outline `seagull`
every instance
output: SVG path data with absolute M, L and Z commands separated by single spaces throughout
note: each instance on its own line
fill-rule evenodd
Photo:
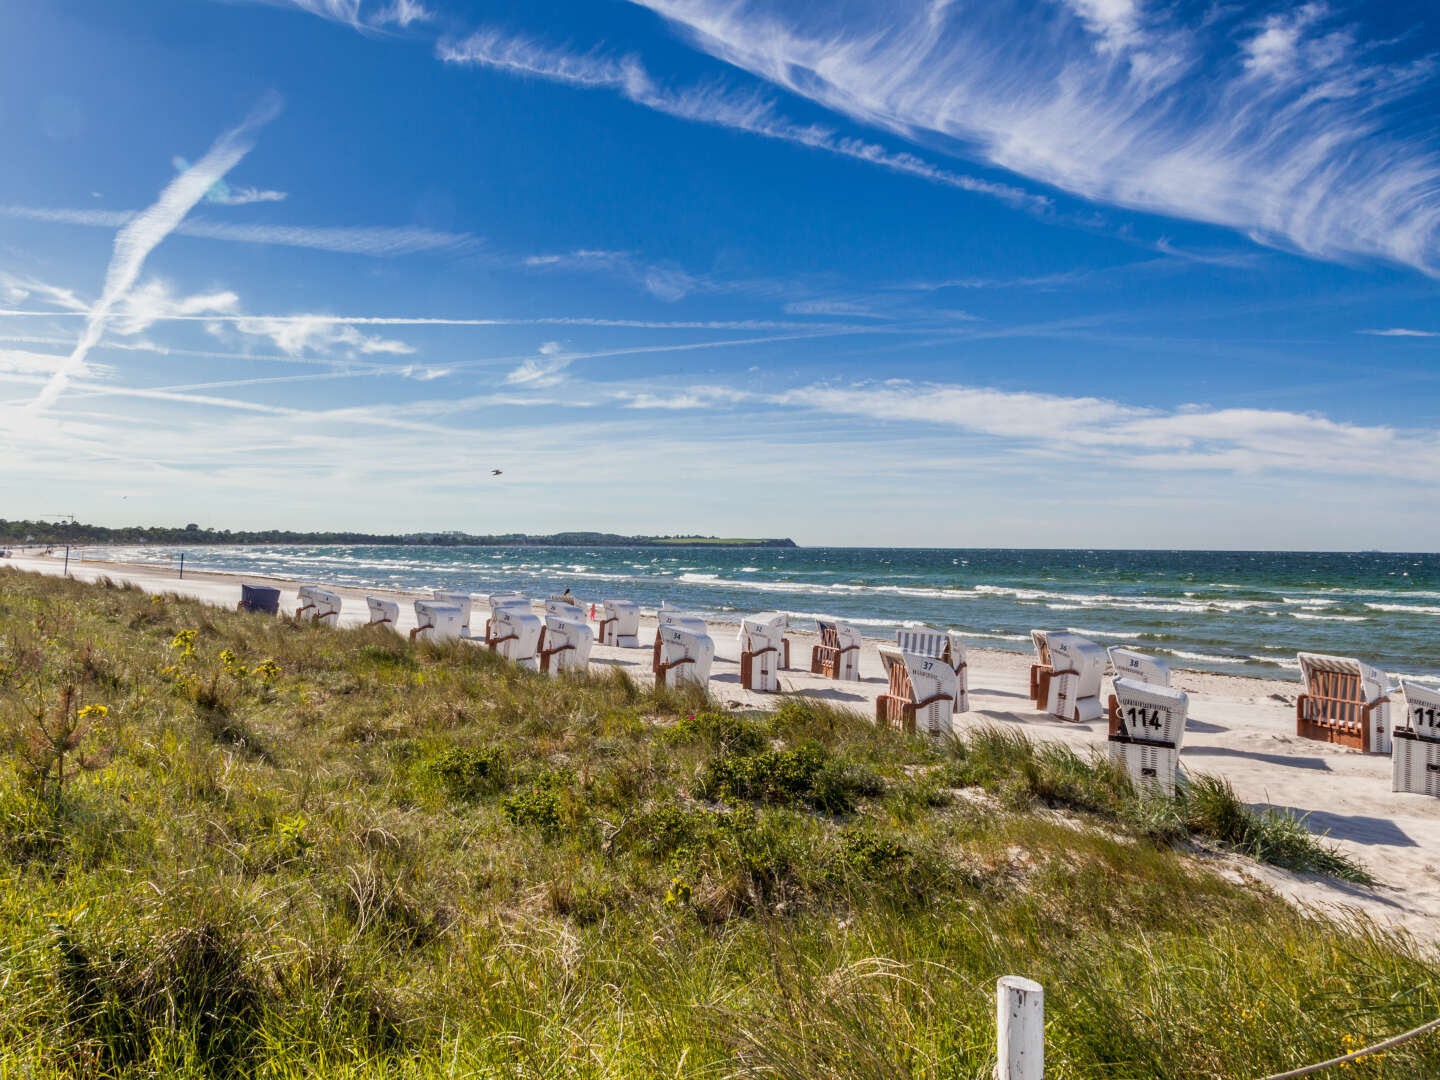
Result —
M 498 476 L 502 475 L 502 470 L 498 469 L 492 469 L 491 474 L 493 476 Z

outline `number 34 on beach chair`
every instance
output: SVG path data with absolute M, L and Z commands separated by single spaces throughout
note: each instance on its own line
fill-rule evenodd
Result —
M 957 690 L 957 672 L 944 660 L 907 651 L 885 643 L 878 650 L 888 678 L 888 691 L 876 701 L 876 720 L 879 725 L 897 727 L 907 732 L 945 735 L 952 734 Z

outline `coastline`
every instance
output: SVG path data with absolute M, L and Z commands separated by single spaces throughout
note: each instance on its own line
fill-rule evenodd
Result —
M 1294 681 L 1174 669 L 1173 685 L 1191 695 L 1191 710 L 1181 768 L 1224 777 L 1247 804 L 1279 806 L 1308 816 L 1312 830 L 1328 832 L 1338 847 L 1365 863 L 1383 883 L 1371 890 L 1233 859 L 1222 871 L 1254 877 L 1296 903 L 1337 913 L 1359 909 L 1382 923 L 1400 925 L 1428 940 L 1440 940 L 1440 800 L 1390 792 L 1390 759 L 1298 738 L 1295 734 L 1294 701 L 1299 688 Z M 969 648 L 971 710 L 954 718 L 959 732 L 981 726 L 1013 727 L 1033 738 L 1059 741 L 1084 754 L 1104 747 L 1106 723 L 1071 724 L 1032 710 L 1027 696 L 1030 656 L 994 648 Z M 298 580 L 228 572 L 193 571 L 180 580 L 170 565 L 71 561 L 71 577 L 86 582 L 108 577 L 154 592 L 174 592 L 229 608 L 237 603 L 240 580 L 280 588 L 282 613 L 294 612 Z M 782 691 L 819 698 L 873 716 L 874 700 L 885 688 L 875 637 L 863 639 L 860 682 L 840 683 L 809 674 L 808 657 L 817 635 L 803 629 L 790 632 L 793 669 L 781 673 Z M 780 697 L 746 691 L 739 686 L 736 622 L 709 621 L 717 652 L 709 690 L 718 703 L 732 708 L 774 709 Z M 411 601 L 428 593 L 333 586 L 343 599 L 342 627 L 367 622 L 366 594 L 398 600 L 402 634 L 415 625 Z M 648 648 L 623 650 L 595 646 L 591 670 L 619 667 L 642 683 L 650 681 Z M 61 574 L 62 558 L 24 555 L 0 561 L 21 571 Z M 642 617 L 641 645 L 654 640 L 654 615 Z

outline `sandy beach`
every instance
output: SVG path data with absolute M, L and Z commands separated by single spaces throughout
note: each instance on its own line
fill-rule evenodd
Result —
M 1227 862 L 1225 872 L 1251 874 L 1298 904 L 1326 910 L 1358 909 L 1380 922 L 1399 925 L 1426 939 L 1440 940 L 1440 800 L 1390 792 L 1391 759 L 1296 738 L 1294 712 L 1297 683 L 1177 670 L 1172 683 L 1190 695 L 1190 711 L 1181 769 L 1223 776 L 1247 803 L 1288 808 L 1308 816 L 1311 828 L 1328 833 L 1343 850 L 1361 860 L 1382 882 L 1374 890 L 1260 866 L 1238 859 Z M 1017 726 L 1033 737 L 1062 741 L 1083 752 L 1105 744 L 1106 723 L 1073 724 L 1033 711 L 1027 693 L 1030 657 L 972 646 L 969 652 L 970 711 L 955 718 L 959 730 L 985 725 Z M 886 686 L 874 639 L 865 639 L 861 662 L 862 682 L 839 683 L 808 674 L 809 656 L 816 635 L 801 628 L 789 634 L 794 668 L 781 674 L 783 692 L 819 697 L 873 717 L 873 702 Z M 232 608 L 238 600 L 240 575 L 188 571 L 181 581 L 173 567 L 126 563 L 72 562 L 68 570 L 74 579 L 91 582 L 106 576 L 154 592 L 177 593 Z M 718 702 L 733 707 L 774 708 L 777 696 L 747 692 L 740 687 L 736 625 L 710 622 L 718 650 L 709 689 Z M 649 649 L 656 620 L 643 618 L 639 650 L 595 647 L 592 666 L 621 666 L 639 680 L 649 681 Z M 411 600 L 423 595 L 336 587 L 345 602 L 340 624 L 350 626 L 368 621 L 365 595 L 383 595 L 400 602 L 399 630 L 403 633 L 415 625 Z M 63 558 L 18 553 L 0 564 L 48 575 L 62 573 Z M 243 575 L 243 581 L 280 587 L 282 612 L 294 611 L 296 582 Z

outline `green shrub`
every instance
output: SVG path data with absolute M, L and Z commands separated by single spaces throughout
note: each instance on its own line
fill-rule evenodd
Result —
M 451 747 L 427 762 L 424 769 L 451 799 L 469 801 L 500 792 L 507 787 L 509 780 L 508 758 L 503 749 L 496 747 Z
M 713 758 L 706 764 L 696 790 L 702 797 L 732 802 L 745 801 L 787 805 L 807 805 L 817 810 L 837 815 L 853 812 L 858 796 L 879 793 L 881 786 L 876 778 L 832 755 L 819 745 L 810 743 L 794 749 L 747 754 L 726 754 Z
M 767 741 L 762 726 L 740 715 L 709 712 L 688 714 L 681 718 L 668 733 L 668 738 L 674 742 L 703 744 L 720 753 L 739 754 L 751 754 L 764 749 Z

